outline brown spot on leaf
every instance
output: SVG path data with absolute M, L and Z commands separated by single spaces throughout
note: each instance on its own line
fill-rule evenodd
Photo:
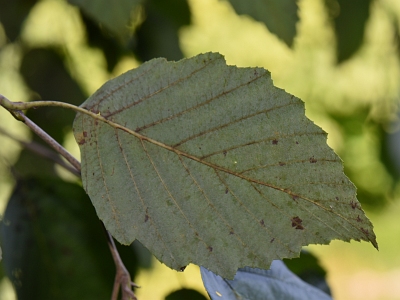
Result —
M 292 224 L 290 225 L 296 229 L 298 229 L 303 230 L 304 228 L 302 224 L 302 219 L 301 219 L 297 216 L 291 219 Z
M 362 222 L 362 220 L 359 216 L 358 214 L 356 221 L 358 222 Z
M 81 132 L 83 133 L 77 133 L 76 136 L 77 143 L 80 145 L 82 145 L 86 143 L 86 139 L 85 139 L 87 136 L 88 135 L 86 131 Z
M 315 163 L 318 161 L 313 157 L 312 157 L 309 159 L 310 163 Z
M 145 218 L 145 220 L 143 221 L 147 222 L 149 218 L 149 217 L 146 213 Z
M 369 235 L 369 233 L 368 229 L 360 228 L 362 232 L 366 235 Z
M 296 195 L 293 195 L 291 196 L 293 200 L 297 202 L 297 199 L 300 197 Z
M 275 145 L 279 144 L 278 143 L 278 141 L 279 140 L 276 139 L 272 140 L 272 144 Z
M 229 233 L 231 235 L 235 234 L 234 233 L 233 229 L 231 229 Z
M 225 194 L 228 194 L 229 190 L 228 192 L 228 188 L 225 189 Z
M 141 129 L 142 128 L 136 127 L 135 132 L 139 132 Z
M 357 208 L 358 208 L 358 206 L 357 202 L 353 201 L 351 201 L 350 204 L 353 210 Z
M 225 149 L 223 152 L 224 157 L 226 157 L 227 151 Z
M 260 223 L 263 227 L 265 227 L 265 223 L 263 219 L 262 220 L 261 218 Z
M 210 246 L 207 247 L 207 248 L 209 252 L 212 252 L 213 250 L 214 249 Z
M 287 163 L 281 162 L 279 162 L 279 166 L 285 166 L 286 164 Z
M 336 200 L 339 201 L 339 197 L 335 197 Z
M 270 241 L 270 243 L 274 242 L 275 238 L 272 238 Z
M 298 140 L 297 142 L 296 140 L 296 144 L 299 144 Z

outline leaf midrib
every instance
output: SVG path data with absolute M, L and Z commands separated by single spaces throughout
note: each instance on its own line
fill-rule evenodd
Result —
M 360 231 L 360 229 L 344 217 L 333 210 L 326 207 L 315 201 L 304 196 L 293 193 L 290 189 L 284 188 L 279 187 L 268 183 L 245 176 L 241 174 L 228 169 L 203 160 L 195 156 L 165 144 L 120 125 L 101 116 L 102 115 L 95 114 L 89 111 L 87 115 L 95 116 L 95 118 L 107 124 L 116 129 L 121 130 L 130 134 L 142 141 L 146 141 L 150 143 L 160 147 L 166 150 L 173 152 L 179 156 L 185 157 L 197 162 L 205 165 L 215 170 L 221 171 L 223 172 L 247 181 L 253 183 L 268 187 L 277 190 L 297 199 L 302 199 L 313 204 L 317 206 L 321 209 L 328 212 L 332 213 L 337 216 L 344 220 L 353 227 Z M 370 240 L 369 236 L 366 237 Z M 332 229 L 336 232 L 336 230 Z

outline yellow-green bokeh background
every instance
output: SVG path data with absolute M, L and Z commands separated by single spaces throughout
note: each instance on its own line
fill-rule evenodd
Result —
M 340 65 L 336 65 L 335 38 L 321 0 L 299 0 L 300 20 L 297 26 L 297 33 L 292 50 L 268 31 L 265 26 L 246 16 L 237 16 L 227 1 L 209 0 L 190 0 L 190 5 L 193 16 L 191 25 L 181 29 L 179 34 L 182 51 L 186 57 L 209 51 L 221 52 L 225 56 L 228 64 L 244 67 L 251 66 L 261 66 L 271 71 L 275 85 L 304 100 L 308 117 L 328 132 L 328 142 L 343 159 L 345 166 L 357 174 L 357 184 L 370 191 L 385 196 L 387 203 L 379 212 L 369 208 L 365 211 L 374 225 L 380 248 L 379 252 L 367 243 L 333 241 L 330 246 L 308 246 L 309 250 L 316 254 L 328 272 L 328 280 L 336 300 L 355 300 L 359 299 L 390 300 L 400 299 L 400 226 L 398 220 L 400 214 L 399 195 L 399 186 L 388 173 L 380 158 L 382 141 L 373 126 L 368 126 L 369 121 L 386 125 L 387 131 L 396 130 L 397 113 L 398 99 L 400 88 L 400 72 L 399 53 L 394 39 L 395 33 L 393 18 L 400 20 L 400 0 L 382 0 L 374 2 L 366 28 L 364 43 L 354 57 Z M 68 53 L 66 65 L 73 77 L 77 79 L 88 96 L 107 80 L 141 64 L 132 56 L 125 56 L 110 75 L 106 70 L 106 62 L 101 51 L 87 46 L 85 33 L 76 9 L 62 0 L 43 0 L 38 3 L 25 22 L 22 37 L 23 41 L 32 47 L 56 45 Z M 205 294 L 197 266 L 189 266 L 183 274 L 171 270 L 156 262 L 152 270 L 141 271 L 135 280 L 142 288 L 137 291 L 138 299 L 162 299 L 167 293 L 182 287 L 195 288 Z M 14 101 L 26 101 L 29 97 L 29 91 L 18 71 L 21 58 L 21 51 L 17 44 L 7 44 L 4 32 L 0 25 L 0 93 Z M 14 184 L 9 168 L 18 158 L 20 146 L 0 132 L 0 215 L 3 211 Z M 351 119 L 367 108 L 366 122 L 360 134 L 348 137 L 336 120 L 330 117 L 333 113 Z M 4 109 L 0 109 L 0 128 L 23 140 L 29 140 L 30 132 L 21 124 L 15 121 Z M 0 299 L 15 299 L 10 283 L 4 280 L 0 283 Z M 71 135 L 65 145 L 79 158 L 79 152 Z M 60 170 L 62 176 L 69 180 L 74 180 L 71 176 Z

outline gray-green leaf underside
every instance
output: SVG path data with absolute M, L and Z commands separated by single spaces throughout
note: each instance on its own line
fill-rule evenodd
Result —
M 377 246 L 371 223 L 364 214 L 356 197 L 355 187 L 343 173 L 341 159 L 326 145 L 326 133 L 305 117 L 303 101 L 273 86 L 269 72 L 261 68 L 239 68 L 227 65 L 220 54 L 208 53 L 176 62 L 168 62 L 164 59 L 154 59 L 108 82 L 81 105 L 85 108 L 103 117 L 105 122 L 79 112 L 74 123 L 74 133 L 81 150 L 83 184 L 105 226 L 120 243 L 129 244 L 136 238 L 161 261 L 170 267 L 178 270 L 190 263 L 201 265 L 225 278 L 232 278 L 239 267 L 247 266 L 267 269 L 274 259 L 297 257 L 302 247 L 311 243 L 328 244 L 332 239 L 351 240 L 366 240 Z

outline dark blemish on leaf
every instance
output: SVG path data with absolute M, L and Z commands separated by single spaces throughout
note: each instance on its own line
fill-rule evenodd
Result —
M 298 140 L 297 142 L 296 140 L 296 144 L 299 144 Z
M 138 126 L 135 130 L 135 132 L 139 132 L 141 130 Z
M 198 236 L 199 236 L 198 232 L 195 232 L 195 235 Z
M 265 227 L 265 223 L 263 219 L 262 220 L 261 218 L 260 223 L 263 227 Z
M 229 190 L 228 192 L 228 188 L 226 188 L 225 193 L 226 194 L 228 194 Z
M 297 202 L 297 199 L 300 197 L 296 195 L 293 195 L 291 196 L 293 200 Z
M 350 204 L 353 210 L 357 208 L 358 208 L 358 206 L 357 202 L 353 201 L 351 201 Z
M 83 131 L 83 136 L 86 137 L 87 137 L 87 132 L 85 131 Z
M 362 232 L 366 235 L 369 235 L 369 233 L 368 229 L 360 228 Z
M 149 217 L 146 213 L 145 218 L 145 220 L 143 221 L 147 222 L 149 218 Z
M 186 268 L 186 266 L 182 266 L 184 267 L 180 267 L 179 270 L 181 272 L 183 272 Z
M 335 197 L 336 200 L 339 201 L 339 197 Z
M 224 157 L 226 157 L 227 151 L 225 149 L 223 152 Z
M 231 235 L 235 234 L 234 233 L 233 229 L 231 229 L 229 233 Z
M 272 144 L 275 145 L 279 144 L 278 143 L 278 141 L 279 140 L 276 139 L 272 140 Z
M 285 166 L 286 164 L 287 163 L 281 162 L 279 162 L 279 166 Z
M 272 238 L 270 241 L 270 243 L 274 242 L 275 238 Z
M 80 145 L 84 145 L 86 142 L 87 141 L 83 138 L 79 140 L 78 143 Z
M 207 248 L 209 252 L 212 252 L 213 250 L 214 249 L 210 246 L 207 247 Z
M 356 221 L 358 222 L 362 222 L 362 220 L 359 216 L 358 214 Z
M 313 157 L 312 157 L 309 159 L 310 163 L 315 163 L 318 161 Z
M 93 177 L 95 174 L 96 173 L 92 173 Z
M 292 224 L 291 224 L 295 229 L 299 229 L 302 230 L 305 228 L 302 225 L 302 220 L 297 216 L 291 219 Z

